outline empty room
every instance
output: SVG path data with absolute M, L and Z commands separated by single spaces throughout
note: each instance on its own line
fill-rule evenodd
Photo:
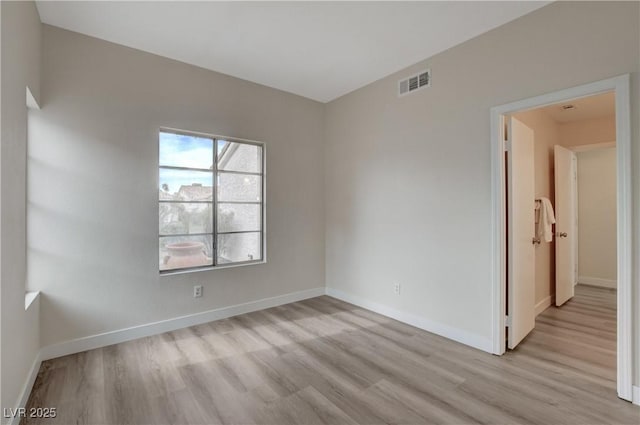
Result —
M 0 1 L 0 397 L 3 424 L 640 424 L 640 1 L 442 1 L 380 2 Z

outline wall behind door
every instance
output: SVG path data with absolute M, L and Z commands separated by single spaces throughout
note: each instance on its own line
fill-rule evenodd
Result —
M 616 244 L 616 149 L 612 149 L 578 152 L 578 282 L 612 287 L 616 286 L 617 259 Z M 561 124 L 559 128 L 560 132 L 561 144 L 566 147 L 615 142 L 616 138 L 615 115 L 605 117 Z
M 561 144 L 567 148 L 584 145 L 600 143 L 608 143 L 616 141 L 615 115 L 605 117 L 576 121 L 564 123 L 559 126 Z
M 578 283 L 589 284 L 610 287 L 616 287 L 617 258 L 617 242 L 616 234 L 617 230 L 616 209 L 616 147 L 582 152 L 577 153 L 578 161 Z
M 610 286 L 615 279 L 616 264 L 615 211 L 615 148 L 612 154 L 606 155 L 602 154 L 584 155 L 584 195 L 579 194 L 579 199 L 584 198 L 584 203 L 580 202 L 579 208 L 585 216 L 584 228 L 578 228 L 579 238 L 579 277 L 583 277 L 582 283 L 599 284 Z M 557 144 L 569 148 L 577 146 L 611 142 L 615 141 L 615 115 L 567 122 L 558 122 L 540 108 L 513 114 L 517 118 L 534 131 L 535 145 L 535 198 L 548 197 L 555 207 L 553 156 L 553 146 Z M 535 254 L 536 276 L 535 304 L 538 313 L 549 305 L 555 292 L 555 251 L 553 242 L 549 243 L 543 242 L 536 246 Z M 610 230 L 613 224 L 613 233 L 605 238 L 602 234 Z M 589 206 L 599 199 L 600 205 Z M 599 178 L 600 166 L 604 167 Z M 579 217 L 579 227 L 582 221 Z

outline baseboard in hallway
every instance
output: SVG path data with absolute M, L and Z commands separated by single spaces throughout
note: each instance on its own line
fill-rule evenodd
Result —
M 578 278 L 578 284 L 582 284 L 607 288 L 613 288 L 613 289 L 617 288 L 617 284 L 616 280 L 614 280 L 592 277 L 582 276 Z
M 537 316 L 543 312 L 549 307 L 555 303 L 555 296 L 553 295 L 549 295 L 535 305 L 535 315 Z

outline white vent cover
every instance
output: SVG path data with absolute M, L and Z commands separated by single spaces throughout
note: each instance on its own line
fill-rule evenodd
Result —
M 403 96 L 407 94 L 426 87 L 430 87 L 431 83 L 431 73 L 430 69 L 427 69 L 409 77 L 401 80 L 398 83 L 398 95 Z

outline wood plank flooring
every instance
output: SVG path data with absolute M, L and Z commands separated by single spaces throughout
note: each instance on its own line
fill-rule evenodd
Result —
M 326 296 L 43 362 L 29 401 L 28 407 L 58 407 L 56 419 L 22 420 L 29 424 L 354 424 L 577 424 L 640 423 L 640 408 L 615 397 L 615 290 L 579 286 L 575 298 L 560 308 L 551 307 L 538 317 L 535 331 L 516 349 L 499 358 Z

